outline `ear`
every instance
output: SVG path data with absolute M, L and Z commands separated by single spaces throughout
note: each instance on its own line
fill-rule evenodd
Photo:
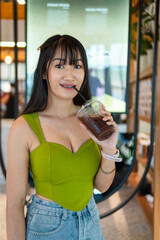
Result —
M 46 80 L 47 79 L 46 74 L 43 74 L 43 80 Z

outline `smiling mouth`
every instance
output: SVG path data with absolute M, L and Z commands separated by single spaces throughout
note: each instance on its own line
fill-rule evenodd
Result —
M 60 84 L 62 87 L 66 88 L 70 88 L 71 89 L 75 87 L 77 85 L 72 85 Z

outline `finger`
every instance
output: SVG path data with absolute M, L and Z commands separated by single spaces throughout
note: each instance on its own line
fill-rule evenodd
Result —
M 115 125 L 117 124 L 113 121 L 107 121 L 106 124 L 111 125 Z
M 101 113 L 105 115 L 109 115 L 110 117 L 111 113 L 109 111 L 105 110 L 101 110 Z
M 118 127 L 115 121 L 107 121 L 106 124 L 110 126 L 110 125 L 117 129 L 118 129 Z
M 106 110 L 105 106 L 106 105 L 102 104 L 102 109 L 105 110 Z
M 107 121 L 113 121 L 113 117 L 111 115 L 109 116 L 104 116 L 102 119 L 102 120 Z

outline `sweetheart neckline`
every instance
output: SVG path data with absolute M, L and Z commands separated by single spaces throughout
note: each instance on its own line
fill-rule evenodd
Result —
M 90 142 L 94 142 L 93 141 L 92 139 L 88 139 L 88 140 L 81 144 L 77 151 L 75 153 L 71 151 L 66 147 L 63 145 L 59 143 L 51 142 L 46 142 L 46 141 L 40 144 L 35 148 L 34 148 L 30 154 L 31 156 L 32 154 L 33 153 L 41 146 L 46 143 L 49 144 L 58 145 L 56 146 L 62 147 L 62 148 L 67 150 L 69 152 L 74 155 L 78 153 L 81 148 L 86 144 Z

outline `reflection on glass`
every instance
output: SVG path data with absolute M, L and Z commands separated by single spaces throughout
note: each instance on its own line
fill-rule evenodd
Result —
M 28 2 L 27 27 L 28 25 L 27 42 L 27 68 L 28 76 L 27 80 L 28 84 L 28 93 L 30 96 L 30 91 L 32 86 L 35 67 L 39 53 L 37 48 L 46 38 L 56 34 L 67 34 L 72 35 L 81 41 L 85 47 L 88 58 L 90 82 L 92 95 L 104 103 L 108 110 L 114 112 L 126 112 L 126 106 L 125 100 L 126 92 L 127 60 L 128 27 L 129 5 L 129 1 L 125 0 L 118 1 L 108 0 L 101 0 L 97 1 L 93 0 L 89 1 L 85 1 L 71 0 L 60 2 L 54 0 L 50 1 L 38 1 L 34 0 Z

